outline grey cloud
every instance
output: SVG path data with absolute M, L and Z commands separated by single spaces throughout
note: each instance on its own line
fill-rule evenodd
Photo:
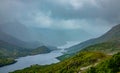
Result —
M 41 3 L 39 7 L 46 11 L 52 11 L 52 16 L 53 18 L 68 19 L 95 19 L 97 18 L 105 20 L 111 22 L 119 23 L 120 15 L 120 3 L 119 5 L 120 1 L 118 0 L 95 0 L 95 1 L 98 6 L 95 6 L 89 3 L 84 4 L 84 5 L 83 7 L 78 9 L 79 10 L 76 10 L 70 6 L 66 4 L 67 5 L 56 4 L 58 3 L 52 2 L 53 1 L 55 0 L 51 0 L 51 2 L 49 0 L 45 0 L 47 1 L 42 1 L 42 5 Z
M 94 5 L 91 4 L 90 1 L 89 1 L 83 5 L 83 7 L 76 10 L 69 5 L 68 4 L 64 5 L 60 4 L 56 1 L 60 1 L 58 0 L 33 0 L 35 1 L 31 0 L 10 0 L 12 1 L 6 0 L 1 0 L 0 4 L 1 3 L 2 4 L 0 8 L 0 9 L 5 9 L 4 7 L 10 6 L 8 5 L 3 4 L 5 3 L 9 3 L 16 4 L 12 6 L 16 6 L 16 7 L 12 9 L 11 5 L 8 11 L 8 8 L 2 13 L 6 12 L 7 16 L 9 16 L 9 14 L 15 14 L 19 13 L 20 15 L 24 15 L 24 13 L 28 13 L 32 11 L 39 10 L 45 13 L 49 11 L 53 12 L 51 14 L 52 18 L 61 19 L 95 19 L 97 18 L 106 20 L 106 21 L 119 22 L 120 16 L 120 3 L 119 5 L 120 1 L 118 0 L 94 0 L 98 6 L 98 7 Z M 71 0 L 65 0 L 69 2 Z M 2 11 L 4 10 L 0 10 Z M 12 17 L 11 15 L 10 17 Z
M 56 28 L 53 30 L 63 30 L 60 32 L 66 32 L 64 31 L 69 29 L 71 31 L 79 30 L 75 32 L 75 36 L 77 36 L 79 33 L 79 37 L 81 35 L 79 32 L 82 30 L 88 33 L 93 36 L 93 35 L 98 36 L 102 34 L 106 31 L 110 29 L 114 24 L 116 24 L 120 23 L 120 0 L 0 0 L 0 25 L 6 23 L 8 23 L 7 25 L 11 25 L 9 23 L 14 23 L 17 21 L 21 23 L 19 25 L 23 24 L 28 26 L 29 28 L 31 24 L 33 29 L 33 26 L 40 27 L 44 25 L 44 27 L 48 27 L 47 29 Z M 69 1 L 76 1 L 80 2 L 81 6 L 73 4 Z M 68 37 L 72 37 L 74 41 L 75 37 L 71 35 Z M 76 9 L 73 5 L 78 6 Z M 36 22 L 35 18 L 38 18 L 37 22 Z M 74 25 L 76 27 L 73 29 Z M 38 14 L 42 13 L 41 14 L 41 15 Z M 66 35 L 68 33 L 67 31 Z M 85 36 L 84 34 L 83 37 Z M 38 23 L 39 22 L 41 23 Z M 79 27 L 81 28 L 78 28 Z M 66 29 L 63 29 L 64 28 Z M 100 30 L 101 29 L 103 30 Z M 54 37 L 53 38 L 54 40 Z
M 59 0 L 1 0 L 0 3 L 0 19 L 1 23 L 12 21 L 16 20 L 19 21 L 24 24 L 28 24 L 30 23 L 34 25 L 37 22 L 33 21 L 35 17 L 38 13 L 43 13 L 43 15 L 47 15 L 49 11 L 50 12 L 52 13 L 48 16 L 48 19 L 52 20 L 53 24 L 50 25 L 57 25 L 56 22 L 67 21 L 74 20 L 78 22 L 75 22 L 81 26 L 83 25 L 80 25 L 85 23 L 79 22 L 78 21 L 84 20 L 89 23 L 88 25 L 92 26 L 96 25 L 100 25 L 113 24 L 118 24 L 120 19 L 120 1 L 118 0 L 90 0 L 60 0 L 64 2 L 63 3 L 63 4 L 59 2 Z M 83 1 L 83 6 L 77 9 L 75 9 L 68 3 L 71 1 L 78 1 L 82 3 Z M 99 22 L 105 22 L 106 23 L 100 24 Z M 90 2 L 93 1 L 95 2 L 95 6 L 93 3 Z M 99 23 L 93 23 L 97 21 L 95 20 L 100 20 L 97 22 Z M 29 23 L 24 23 L 24 22 L 28 22 Z M 85 27 L 84 29 L 86 29 Z M 53 27 L 54 29 L 54 26 Z

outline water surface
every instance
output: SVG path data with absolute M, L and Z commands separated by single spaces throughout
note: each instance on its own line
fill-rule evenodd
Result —
M 45 54 L 42 54 L 31 56 L 22 57 L 18 59 L 16 59 L 18 62 L 14 64 L 6 66 L 0 68 L 0 73 L 6 73 L 16 70 L 25 68 L 30 66 L 34 64 L 45 65 L 59 62 L 59 60 L 55 58 L 62 55 L 61 50 L 56 50 L 49 53 Z

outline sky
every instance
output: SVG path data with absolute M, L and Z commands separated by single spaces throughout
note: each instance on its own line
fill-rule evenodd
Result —
M 0 0 L 0 23 L 2 24 L 7 23 L 14 22 L 18 21 L 19 22 L 27 27 L 32 28 L 46 29 L 55 30 L 62 30 L 63 32 L 67 30 L 73 31 L 78 30 L 78 32 L 79 34 L 79 31 L 83 31 L 89 33 L 90 37 L 84 38 L 84 40 L 85 40 L 91 37 L 97 37 L 103 34 L 108 31 L 111 27 L 115 26 L 115 25 L 120 23 L 120 0 Z M 76 34 L 75 36 L 77 36 Z M 81 41 L 83 41 L 82 39 Z

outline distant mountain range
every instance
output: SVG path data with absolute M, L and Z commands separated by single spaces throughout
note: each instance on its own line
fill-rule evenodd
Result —
M 15 58 L 31 55 L 41 54 L 44 53 L 48 53 L 55 49 L 57 48 L 50 49 L 53 47 L 51 47 L 49 48 L 45 46 L 43 46 L 43 44 L 39 42 L 35 41 L 33 41 L 32 36 L 29 32 L 28 28 L 18 22 L 14 22 L 16 23 L 0 23 L 0 67 L 3 66 L 15 63 L 15 61 L 16 63 Z
M 50 73 L 119 73 L 120 71 L 120 60 L 119 62 L 120 58 L 120 25 L 118 25 L 112 28 L 112 29 L 102 36 L 94 39 L 89 40 L 77 45 L 77 46 L 78 47 L 74 46 L 69 50 L 69 48 L 67 49 L 68 51 L 68 53 L 64 55 L 59 58 L 60 59 L 64 58 L 64 60 L 58 63 L 49 65 L 42 66 L 38 65 L 34 65 L 30 67 L 20 70 L 18 70 L 11 73 L 20 73 L 33 72 Z M 71 51 L 73 52 L 70 52 Z
M 73 46 L 69 48 L 67 48 L 68 52 L 66 53 L 70 54 L 75 53 L 83 49 L 84 48 L 89 46 L 92 45 L 104 42 L 115 41 L 119 41 L 120 39 L 120 24 L 115 26 L 112 28 L 112 29 L 103 35 L 97 38 L 91 39 L 81 43 L 77 45 Z
M 24 25 L 20 23 L 17 21 L 16 22 L 6 23 L 0 23 L 0 40 L 13 44 L 20 47 L 27 48 L 36 48 L 43 45 L 42 43 L 35 41 L 33 41 L 32 37 L 33 39 L 33 36 L 29 30 L 29 28 L 28 28 Z
M 1 30 L 0 31 L 0 40 L 3 40 L 1 41 L 7 42 L 20 47 L 27 48 L 36 48 L 43 45 L 44 44 L 40 44 L 39 42 L 27 42 L 20 40 L 17 38 L 11 35 L 6 33 Z
M 12 36 L 20 40 L 27 41 L 29 40 L 30 42 L 32 39 L 32 35 L 30 33 L 29 28 L 28 28 L 24 25 L 18 21 L 17 20 L 13 22 L 8 22 L 0 23 L 0 31 L 2 31 L 7 34 Z
M 51 51 L 53 50 L 51 50 L 45 46 L 37 47 L 39 48 L 29 49 L 23 48 L 9 43 L 7 42 L 1 41 L 0 39 L 0 59 L 3 58 L 16 58 L 29 55 L 32 55 L 44 53 L 49 53 Z
M 80 42 L 92 37 L 93 36 L 89 33 L 83 30 L 62 30 L 54 29 L 40 28 L 33 28 L 32 27 L 31 32 L 34 32 L 35 37 L 36 35 L 36 39 L 37 39 L 43 43 L 47 44 L 45 45 L 58 46 L 64 45 L 69 41 L 79 41 L 77 42 L 81 41 Z
M 50 46 L 45 47 L 47 46 L 43 46 L 43 44 L 40 44 L 36 42 L 26 42 L 19 40 L 19 39 L 12 36 L 6 33 L 1 30 L 0 31 L 0 60 L 3 56 L 3 58 L 8 57 L 8 58 L 11 57 L 11 58 L 24 56 L 29 55 L 39 54 L 43 53 L 47 53 L 57 48 L 54 47 L 54 48 Z M 48 48 L 49 47 L 51 48 Z
M 44 53 L 48 53 L 52 51 L 52 49 L 51 51 L 48 47 L 44 46 L 38 47 L 39 48 L 29 49 L 23 48 L 10 43 L 2 41 L 1 39 L 0 41 L 0 67 L 7 65 L 12 64 L 16 62 L 15 59 L 16 58 L 22 57 L 30 55 L 35 55 Z

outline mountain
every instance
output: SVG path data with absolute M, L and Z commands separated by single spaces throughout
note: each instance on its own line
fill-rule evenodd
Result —
M 119 40 L 117 41 L 110 41 L 97 44 L 89 46 L 81 50 L 82 51 L 97 51 L 106 53 L 111 54 L 113 54 L 117 52 L 120 52 L 120 41 Z
M 31 33 L 29 28 L 17 21 L 16 22 L 2 23 L 0 23 L 0 40 L 2 40 L 9 43 L 19 46 L 25 48 L 36 48 L 43 45 L 43 44 L 33 39 L 34 37 L 32 36 L 35 36 L 31 34 L 33 33 Z
M 0 40 L 0 58 L 15 58 L 23 56 L 32 55 L 45 53 L 49 53 L 51 50 L 45 46 L 42 46 L 38 48 L 34 49 L 28 49 L 20 47 L 10 43 L 6 42 Z
M 20 47 L 27 48 L 37 48 L 39 46 L 44 45 L 38 42 L 27 42 L 20 40 L 17 38 L 11 35 L 4 32 L 0 29 L 0 40 L 13 44 Z
M 6 42 L 0 40 L 0 58 L 16 58 L 24 56 L 29 55 L 29 53 L 31 50 L 32 49 L 28 49 L 20 47 L 10 43 Z
M 51 50 L 45 46 L 42 46 L 35 49 L 28 49 L 20 47 L 10 43 L 2 41 L 1 39 L 0 41 L 0 67 L 7 65 L 12 64 L 16 62 L 15 58 L 17 58 L 30 55 L 35 55 L 39 54 L 48 53 L 52 51 L 53 50 Z
M 118 53 L 112 56 L 112 57 L 107 59 L 104 61 L 100 63 L 96 66 L 94 66 L 90 68 L 85 72 L 83 73 L 120 73 L 120 60 L 119 62 L 120 58 L 120 53 Z
M 20 40 L 22 40 L 27 41 L 32 39 L 32 35 L 30 33 L 29 28 L 28 28 L 24 25 L 18 21 L 17 20 L 13 22 L 11 21 L 12 22 L 8 22 L 0 23 L 0 30 L 1 30 L 5 33 L 19 39 Z
M 15 44 L 13 45 L 21 46 L 25 44 L 25 42 L 18 39 L 8 34 L 7 34 L 1 30 L 0 31 L 0 40 L 10 43 Z
M 72 57 L 67 58 L 60 62 L 55 64 L 42 66 L 38 65 L 34 65 L 30 67 L 26 68 L 22 70 L 18 70 L 13 72 L 14 73 L 24 73 L 28 72 L 35 73 L 35 72 L 40 73 L 119 73 L 120 71 L 120 52 L 119 54 L 120 48 L 120 36 L 119 38 L 120 34 L 120 25 L 118 25 L 112 28 L 112 29 L 102 36 L 98 38 L 92 39 L 88 41 L 85 41 L 88 43 L 83 42 L 82 45 L 80 49 L 79 44 L 80 45 L 79 43 L 78 47 L 79 49 L 77 49 L 81 52 L 75 51 L 69 54 L 71 54 L 75 53 L 73 57 L 73 54 Z M 82 50 L 81 48 L 83 47 L 84 47 Z M 87 46 L 84 45 L 88 44 L 87 45 Z M 115 54 L 116 53 L 118 54 Z
M 36 37 L 35 38 L 39 41 L 45 43 L 46 45 L 57 46 L 65 45 L 68 41 L 84 41 L 84 40 L 89 38 L 93 36 L 89 33 L 83 30 L 69 30 L 65 29 L 67 30 L 64 30 L 60 29 L 62 30 L 54 29 L 43 28 L 39 28 L 35 27 L 37 28 L 33 27 L 35 28 L 31 28 L 31 32 L 34 32 L 34 34 Z
M 54 64 L 41 66 L 42 65 L 33 65 L 27 68 L 20 70 L 18 70 L 10 73 L 30 73 L 28 72 L 35 73 L 119 73 L 120 71 L 120 52 L 119 52 L 120 50 L 120 41 L 115 41 L 117 42 L 106 42 L 90 46 L 86 48 L 79 52 L 75 55 L 58 63 Z M 109 52 L 110 54 L 105 53 L 105 52 Z M 116 53 L 117 51 L 118 53 Z M 111 53 L 112 52 L 114 53 Z
M 32 50 L 31 55 L 41 54 L 40 53 L 42 54 L 43 53 L 48 53 L 52 51 L 53 50 L 51 50 L 47 47 L 46 46 L 42 46 L 37 48 Z
M 113 27 L 113 28 L 103 35 L 97 38 L 91 39 L 81 43 L 77 45 L 73 46 L 69 48 L 67 48 L 68 52 L 67 51 L 68 54 L 75 53 L 88 46 L 93 45 L 99 43 L 110 41 L 120 40 L 120 24 Z

